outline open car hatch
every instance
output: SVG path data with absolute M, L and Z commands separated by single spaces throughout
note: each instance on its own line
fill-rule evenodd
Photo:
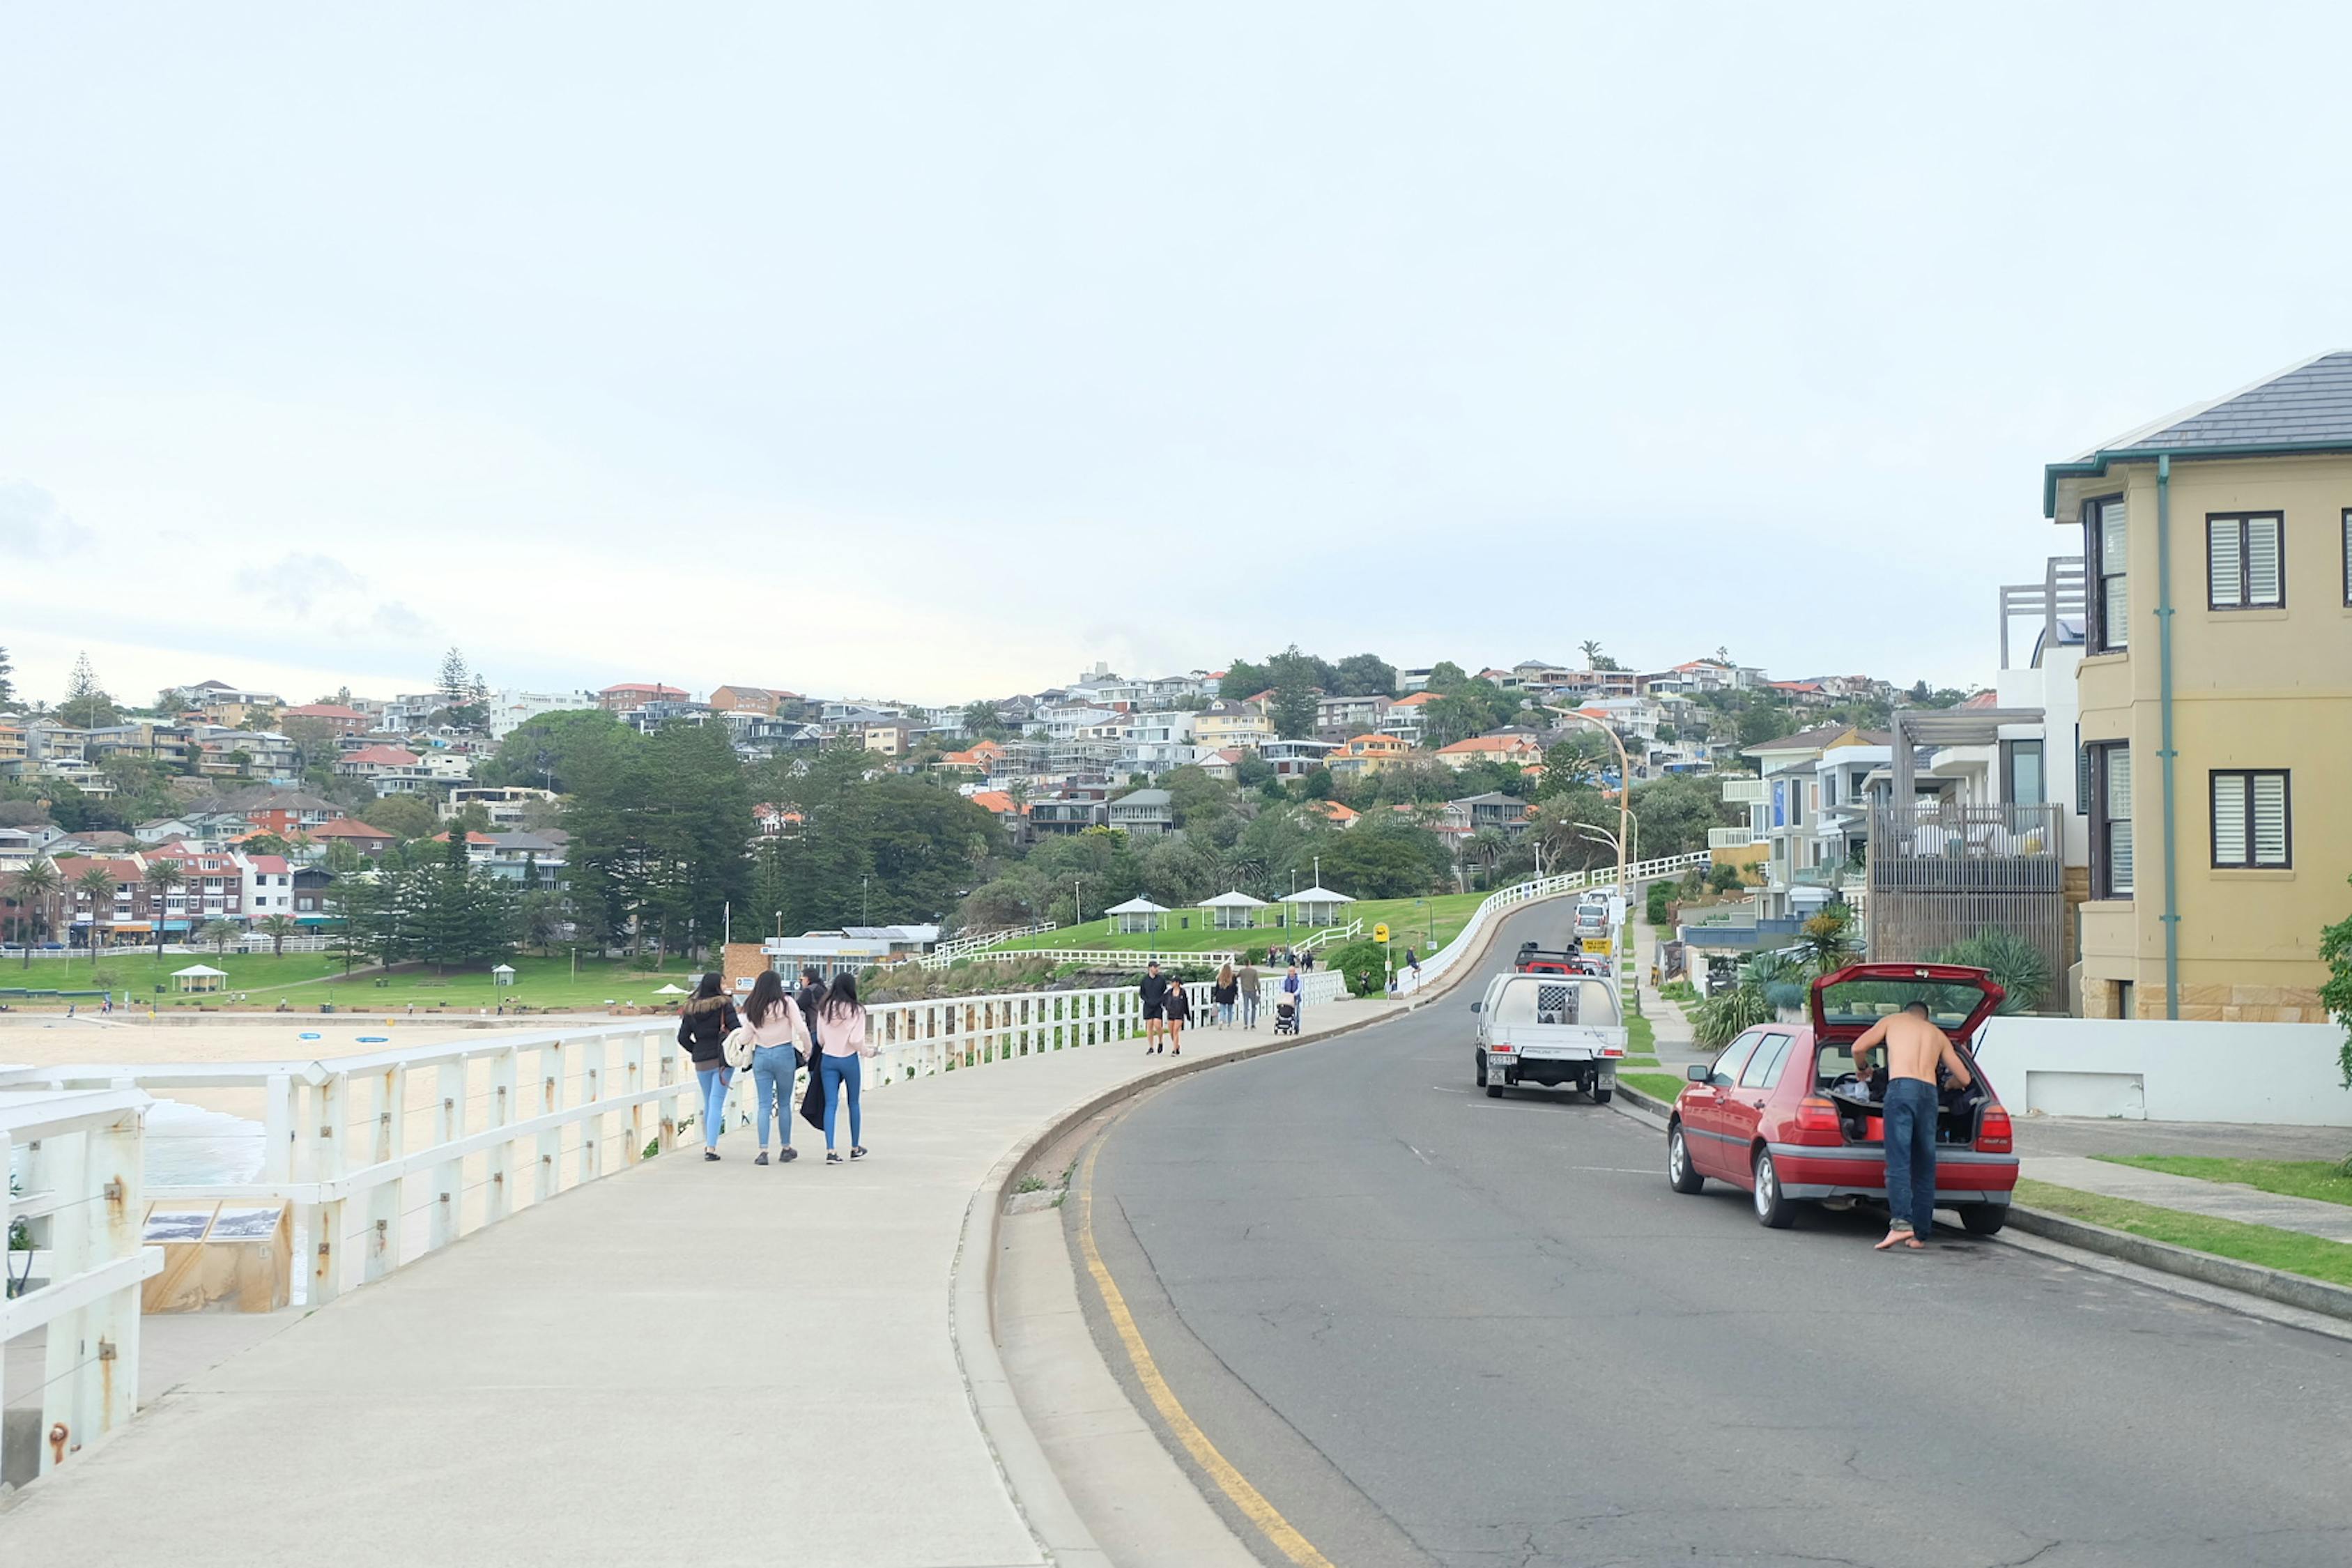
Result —
M 1966 1044 L 2005 998 L 2006 993 L 1984 970 L 1948 964 L 1887 962 L 1851 964 L 1814 980 L 1810 992 L 1811 1020 L 1819 1041 L 1850 1044 L 1878 1021 L 1916 1001 L 1927 1005 L 1931 1019 L 1957 1044 Z

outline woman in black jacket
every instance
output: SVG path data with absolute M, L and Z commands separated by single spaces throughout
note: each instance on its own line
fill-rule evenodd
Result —
M 1192 1009 L 1190 1000 L 1181 978 L 1172 976 L 1163 1003 L 1170 1044 L 1169 1054 L 1181 1057 L 1181 1036 L 1182 1027 L 1192 1020 Z
M 676 1041 L 689 1053 L 697 1070 L 701 1096 L 706 1162 L 719 1160 L 717 1145 L 722 1128 L 726 1099 L 732 1074 L 724 1058 L 723 1044 L 740 1021 L 730 999 L 724 994 L 720 973 L 705 973 L 693 997 L 682 1007 Z

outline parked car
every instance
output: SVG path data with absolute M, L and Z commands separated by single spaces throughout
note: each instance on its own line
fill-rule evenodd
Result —
M 1534 941 L 1521 946 L 1515 962 L 1516 972 L 1563 974 L 1606 974 L 1606 965 L 1604 961 L 1579 951 L 1541 949 Z
M 1750 1192 L 1759 1222 L 1775 1229 L 1792 1224 L 1798 1202 L 1884 1200 L 1883 1068 L 1866 1081 L 1856 1075 L 1852 1046 L 1874 1022 L 1915 1001 L 1923 1001 L 1968 1068 L 1973 1081 L 1968 1089 L 1944 1088 L 1938 1114 L 1937 1205 L 1956 1209 L 1969 1232 L 1988 1237 L 2002 1228 L 2019 1173 L 2011 1120 L 1971 1052 L 1978 1032 L 2006 994 L 1983 971 L 1951 965 L 1879 963 L 1849 965 L 1813 982 L 1809 997 L 1810 1025 L 1769 1023 L 1740 1034 L 1709 1066 L 1693 1066 L 1669 1118 L 1667 1178 L 1677 1193 L 1697 1194 L 1711 1178 Z
M 1606 978 L 1541 973 L 1507 973 L 1494 976 L 1483 998 L 1471 1008 L 1477 1018 L 1474 1080 L 1491 1098 L 1500 1098 L 1507 1087 L 1563 1087 L 1589 1093 L 1597 1103 L 1608 1103 L 1614 1094 L 1616 1065 L 1626 1054 L 1627 1031 L 1622 1025 L 1616 989 Z

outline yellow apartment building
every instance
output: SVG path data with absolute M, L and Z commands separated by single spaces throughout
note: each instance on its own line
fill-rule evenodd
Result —
M 2079 668 L 2079 771 L 2091 844 L 2091 899 L 2081 907 L 2082 995 L 2087 1016 L 2321 1022 L 2319 931 L 2352 911 L 2352 352 L 2324 354 L 2221 399 L 2160 420 L 2045 469 L 2044 514 L 2083 535 L 2087 603 L 2084 654 Z

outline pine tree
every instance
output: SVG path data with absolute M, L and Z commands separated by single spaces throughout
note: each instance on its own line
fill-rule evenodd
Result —
M 465 702 L 472 688 L 471 672 L 461 648 L 453 645 L 446 653 L 442 663 L 437 689 L 446 706 L 458 706 Z
M 78 657 L 69 677 L 66 699 L 58 710 L 62 721 L 78 728 L 93 728 L 112 723 L 117 716 L 116 704 L 100 685 L 86 652 L 82 652 Z
M 5 708 L 13 705 L 14 700 L 13 685 L 9 678 L 13 673 L 13 666 L 8 660 L 6 648 L 0 647 L 0 708 Z

